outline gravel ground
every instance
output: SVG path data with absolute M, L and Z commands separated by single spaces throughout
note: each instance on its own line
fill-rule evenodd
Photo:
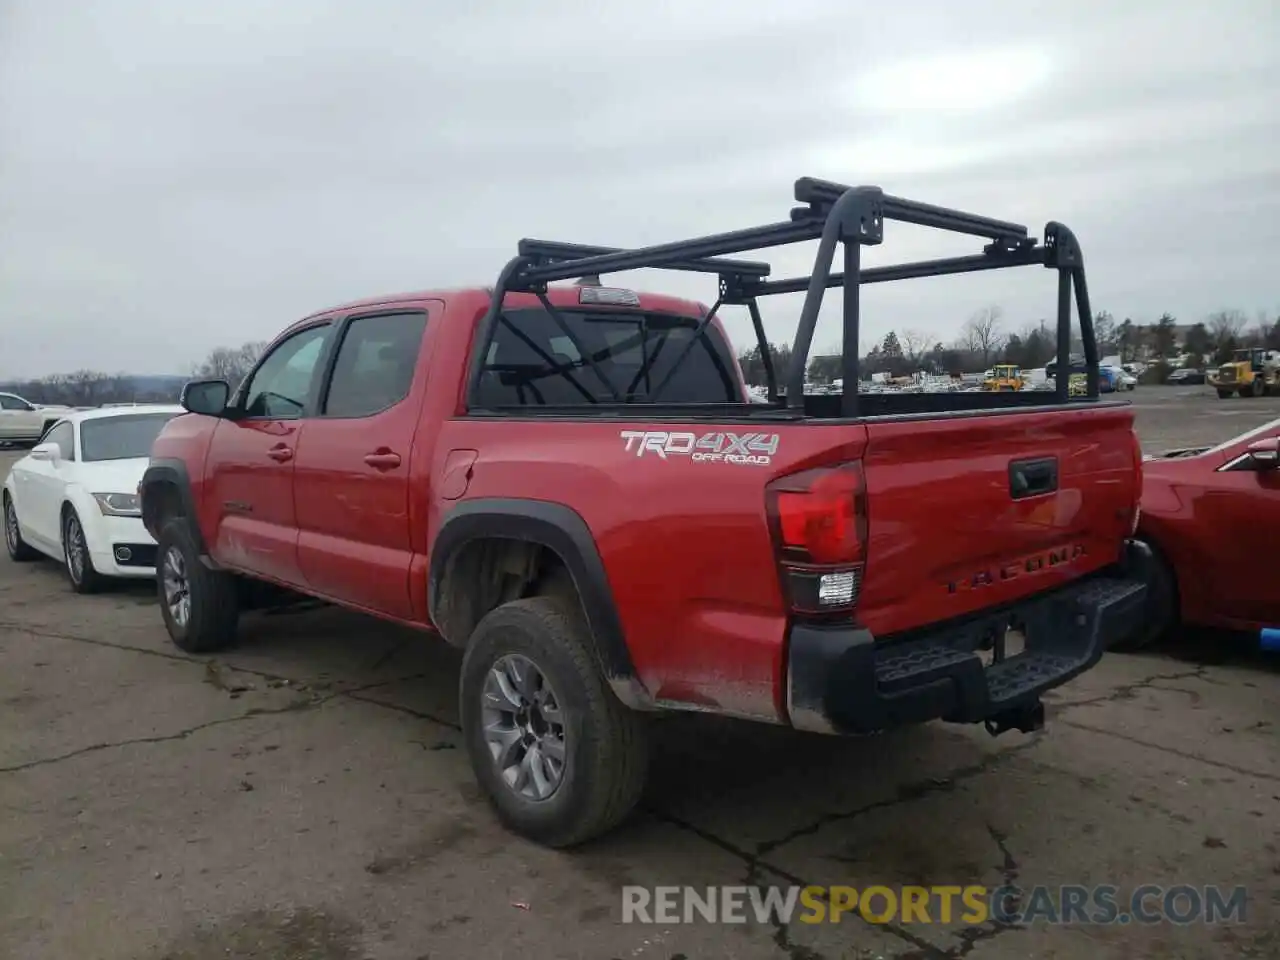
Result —
M 246 619 L 242 647 L 216 660 L 188 658 L 170 646 L 146 584 L 90 598 L 71 595 L 54 564 L 13 565 L 0 558 L 0 957 L 77 960 L 336 960 L 448 958 L 785 958 L 1202 958 L 1279 956 L 1280 678 L 1276 664 L 1224 638 L 1189 640 L 1143 655 L 1116 655 L 1051 697 L 1046 731 L 990 738 L 980 730 L 935 724 L 869 740 L 839 740 L 689 716 L 662 722 L 652 786 L 639 814 L 615 835 L 576 853 L 550 853 L 501 831 L 473 785 L 456 730 L 456 653 L 413 634 L 332 609 Z M 622 925 L 622 885 L 848 884 L 1215 885 L 1248 887 L 1244 924 L 980 927 L 845 921 L 821 925 Z M 1280 414 L 1280 399 L 1219 401 L 1202 389 L 1139 388 L 1133 399 L 1146 449 L 1220 441 Z

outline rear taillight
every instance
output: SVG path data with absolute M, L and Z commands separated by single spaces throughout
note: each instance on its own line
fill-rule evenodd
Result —
M 803 613 L 849 613 L 857 603 L 865 559 L 867 528 L 866 495 L 861 463 L 853 462 L 836 466 L 816 468 L 777 479 L 768 485 L 766 492 L 768 510 L 784 585 L 792 611 Z

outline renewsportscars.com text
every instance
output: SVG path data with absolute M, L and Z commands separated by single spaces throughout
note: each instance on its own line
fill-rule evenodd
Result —
M 622 922 L 629 923 L 833 923 L 856 918 L 872 923 L 976 925 L 991 922 L 1009 925 L 1211 924 L 1245 922 L 1247 897 L 1244 887 L 1139 885 L 1126 894 L 1116 885 L 1076 885 L 990 888 L 979 885 L 902 886 L 766 887 L 729 886 L 698 888 L 671 886 L 622 888 Z

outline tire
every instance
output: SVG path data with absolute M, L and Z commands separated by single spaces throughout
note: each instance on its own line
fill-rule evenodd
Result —
M 1124 641 L 1116 644 L 1112 649 L 1122 652 L 1130 652 L 1150 647 L 1173 632 L 1180 624 L 1178 589 L 1174 570 L 1158 547 L 1149 541 L 1144 541 L 1151 548 L 1153 555 L 1153 576 L 1147 603 L 1145 624 L 1143 629 Z
M 1261 379 L 1256 376 L 1251 383 L 1251 395 L 1256 398 L 1264 396 L 1265 392 L 1265 385 Z
M 1229 390 L 1218 389 L 1217 394 L 1220 399 L 1227 399 L 1231 397 L 1233 393 Z
M 185 519 L 173 516 L 163 523 L 157 543 L 156 577 L 157 593 L 163 620 L 172 642 L 180 649 L 189 653 L 209 653 L 230 647 L 236 640 L 240 606 L 235 576 L 226 572 L 214 570 L 205 565 Z
M 72 589 L 78 594 L 92 594 L 100 592 L 110 584 L 109 578 L 99 573 L 93 565 L 82 523 L 74 508 L 68 508 L 65 514 L 62 526 L 62 537 L 64 569 Z
M 590 645 L 588 628 L 575 603 L 559 597 L 540 596 L 516 600 L 499 606 L 481 620 L 469 641 L 460 676 L 460 712 L 467 753 L 476 777 L 501 822 L 513 832 L 553 849 L 575 846 L 606 833 L 621 822 L 640 800 L 648 770 L 648 727 L 644 718 L 618 701 L 604 679 Z M 541 696 L 543 706 L 557 707 L 562 724 L 545 727 L 539 744 L 556 744 L 564 759 L 557 781 L 553 762 L 543 767 L 544 780 L 556 780 L 553 791 L 542 798 L 525 796 L 503 776 L 486 737 L 486 723 L 518 721 L 512 701 L 499 695 L 495 674 L 502 673 L 513 691 L 515 675 L 529 679 L 527 703 Z M 531 756 L 527 738 L 511 746 L 513 760 Z M 513 708 L 505 711 L 487 709 L 486 703 Z M 526 729 L 534 733 L 538 724 L 531 716 Z
M 8 492 L 3 493 L 3 507 L 5 530 L 5 539 L 8 555 L 13 562 L 30 562 L 37 559 L 42 555 L 23 540 L 18 527 L 16 509 Z

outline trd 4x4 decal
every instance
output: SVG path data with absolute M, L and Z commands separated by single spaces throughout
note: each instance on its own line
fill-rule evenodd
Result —
M 673 456 L 689 456 L 694 462 L 718 462 L 754 465 L 768 465 L 778 449 L 779 434 L 749 433 L 740 434 L 724 431 L 710 432 L 699 436 L 690 432 L 622 430 L 619 434 L 624 441 L 626 451 L 636 456 L 655 455 L 665 460 Z

